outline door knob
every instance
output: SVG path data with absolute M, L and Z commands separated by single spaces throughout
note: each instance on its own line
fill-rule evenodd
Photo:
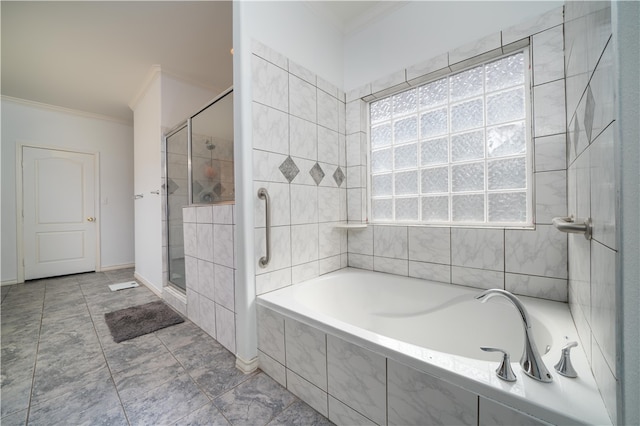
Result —
M 87 220 L 89 222 L 94 222 L 96 219 L 93 217 L 88 217 Z

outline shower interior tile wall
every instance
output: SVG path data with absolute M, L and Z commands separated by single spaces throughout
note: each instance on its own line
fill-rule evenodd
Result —
M 494 229 L 371 225 L 363 229 L 349 229 L 348 234 L 348 266 L 481 288 L 503 288 L 517 294 L 567 302 L 567 237 L 552 226 L 552 217 L 567 215 L 566 173 L 565 78 L 564 69 L 563 8 L 559 8 L 531 21 L 488 36 L 482 39 L 349 92 L 346 106 L 348 219 L 355 222 L 366 220 L 367 101 L 386 96 L 393 92 L 429 81 L 469 66 L 489 57 L 510 52 L 529 45 L 532 59 L 533 139 L 536 160 L 534 172 L 535 192 L 535 229 Z
M 568 138 L 567 142 L 568 164 L 568 212 L 580 218 L 591 217 L 593 222 L 593 238 L 589 241 L 578 235 L 569 234 L 569 300 L 572 313 L 581 340 L 612 421 L 616 424 L 616 390 L 617 384 L 615 327 L 616 313 L 615 268 L 617 255 L 614 147 L 615 124 L 614 105 L 615 96 L 614 75 L 614 60 L 611 21 L 611 7 L 609 2 L 567 2 L 565 13 L 565 64 L 566 70 Z
M 334 226 L 347 220 L 346 185 L 343 178 L 347 174 L 345 148 L 345 112 L 344 93 L 315 74 L 254 40 L 252 60 L 252 94 L 254 194 L 262 187 L 266 188 L 271 197 L 271 240 L 272 260 L 266 268 L 256 267 L 256 293 L 260 294 L 346 267 L 347 232 Z M 265 204 L 255 196 L 255 265 L 265 253 Z
M 184 243 L 186 278 L 187 317 L 234 354 L 236 346 L 235 333 L 236 329 L 235 306 L 235 255 L 234 234 L 235 222 L 233 205 L 192 206 L 183 208 L 184 232 Z

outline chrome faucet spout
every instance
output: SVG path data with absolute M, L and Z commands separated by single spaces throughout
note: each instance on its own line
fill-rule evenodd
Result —
M 506 290 L 498 289 L 488 289 L 475 297 L 483 303 L 496 296 L 500 296 L 509 300 L 518 311 L 522 320 L 525 336 L 524 349 L 520 360 L 520 364 L 525 374 L 536 380 L 547 383 L 552 382 L 553 378 L 546 368 L 534 340 L 532 330 L 532 324 L 529 316 L 522 302 L 514 295 Z

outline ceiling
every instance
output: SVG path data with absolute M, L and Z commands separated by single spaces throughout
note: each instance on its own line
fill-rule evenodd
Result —
M 408 1 L 397 0 L 381 1 L 364 1 L 360 0 L 354 1 L 315 1 L 311 0 L 306 2 L 307 6 L 317 13 L 325 17 L 341 30 L 343 34 L 348 35 L 357 31 L 393 10 L 406 5 Z
M 185 80 L 220 92 L 232 85 L 232 3 L 224 1 L 202 2 L 119 2 L 75 2 L 57 2 L 1 1 L 2 67 L 1 89 L 3 95 L 94 113 L 132 122 L 133 115 L 128 105 L 143 83 L 152 65 L 159 64 L 163 70 Z
M 128 105 L 140 88 L 153 64 L 160 65 L 162 70 L 189 82 L 220 92 L 232 85 L 232 3 L 228 1 L 77 1 L 61 2 L 7 1 L 0 2 L 1 22 L 1 95 L 107 116 L 131 123 L 134 115 Z M 307 6 L 330 21 L 345 34 L 353 32 L 390 10 L 406 3 L 401 1 L 305 1 Z

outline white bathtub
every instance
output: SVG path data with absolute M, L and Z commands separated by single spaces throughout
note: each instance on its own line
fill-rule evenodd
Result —
M 382 414 L 380 406 L 384 401 L 345 401 L 348 390 L 335 390 L 339 397 L 331 393 L 331 370 L 327 373 L 330 385 L 325 386 L 326 378 L 313 372 L 307 377 L 300 372 L 308 369 L 291 355 L 289 365 L 282 349 L 283 355 L 264 356 L 280 350 L 267 348 L 279 339 L 280 331 L 267 328 L 283 326 L 281 331 L 284 346 L 284 323 L 291 320 L 313 328 L 313 335 L 326 335 L 327 349 L 336 338 L 386 359 L 387 365 L 391 362 L 407 366 L 427 375 L 427 380 L 439 380 L 479 397 L 478 421 L 500 421 L 486 412 L 494 401 L 552 424 L 611 424 L 581 346 L 572 350 L 572 362 L 579 375 L 577 379 L 566 378 L 556 373 L 552 366 L 559 360 L 561 346 L 578 338 L 567 304 L 525 297 L 520 297 L 533 321 L 534 336 L 539 350 L 550 349 L 543 359 L 554 380 L 551 384 L 540 383 L 524 375 L 518 363 L 523 348 L 523 326 L 516 310 L 507 300 L 495 297 L 483 304 L 473 298 L 482 290 L 348 268 L 306 282 L 259 296 L 258 301 L 262 311 L 267 310 L 283 317 L 283 321 L 259 325 L 263 343 L 261 365 L 269 375 L 287 375 L 279 382 L 292 383 L 306 401 L 336 422 L 353 422 L 360 413 L 377 423 L 392 423 L 392 414 L 398 410 L 390 406 Z M 505 349 L 511 354 L 513 368 L 518 380 L 512 384 L 499 380 L 494 373 L 500 355 L 482 352 L 479 346 L 492 346 Z M 311 359 L 323 350 L 321 344 L 307 355 Z M 340 417 L 340 410 L 355 410 L 352 416 Z M 351 366 L 334 367 L 344 372 L 358 367 Z M 330 368 L 337 362 L 326 357 L 325 362 Z M 385 391 L 385 400 L 391 401 L 390 388 Z M 299 343 L 290 337 L 288 341 L 292 348 Z M 519 417 L 507 417 L 504 422 L 512 422 Z M 323 398 L 328 398 L 328 407 L 325 411 Z

